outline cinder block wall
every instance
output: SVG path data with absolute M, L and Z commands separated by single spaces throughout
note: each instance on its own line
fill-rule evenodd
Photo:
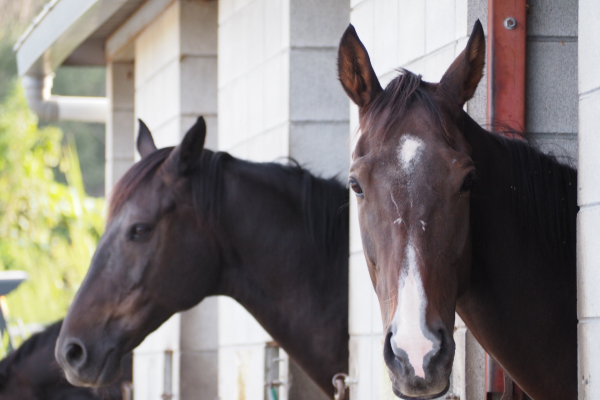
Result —
M 577 165 L 578 98 L 577 87 L 578 65 L 578 0 L 529 0 L 527 12 L 527 86 L 526 131 L 528 135 L 543 151 L 555 154 L 573 165 Z
M 580 0 L 579 5 L 578 47 L 579 57 L 578 107 L 579 111 L 579 138 L 578 203 L 580 207 L 578 218 L 578 247 L 577 251 L 578 263 L 578 347 L 579 365 L 578 369 L 579 399 L 593 399 L 600 398 L 600 382 L 595 378 L 600 370 L 600 348 L 597 341 L 600 336 L 600 303 L 598 303 L 598 288 L 600 281 L 600 236 L 599 232 L 600 220 L 600 138 L 599 134 L 600 118 L 600 44 L 600 3 L 594 0 Z

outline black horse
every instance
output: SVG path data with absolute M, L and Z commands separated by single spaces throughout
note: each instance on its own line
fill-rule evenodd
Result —
M 62 320 L 53 324 L 43 331 L 34 335 L 27 340 L 15 351 L 11 353 L 0 362 L 0 400 L 100 400 L 122 400 L 122 385 L 132 381 L 132 359 L 131 354 L 124 358 L 122 364 L 123 374 L 119 381 L 107 387 L 100 389 L 83 388 L 73 386 L 66 380 L 62 371 L 56 362 L 54 356 L 54 348 L 62 324 Z
M 228 295 L 243 305 L 290 356 L 329 396 L 333 398 L 332 378 L 337 372 L 348 372 L 348 213 L 348 191 L 338 180 L 317 178 L 299 166 L 245 162 L 224 153 L 214 153 L 203 148 L 206 131 L 205 122 L 201 117 L 177 147 L 157 150 L 148 129 L 141 125 L 138 146 L 142 159 L 131 168 L 113 189 L 106 230 L 99 244 L 86 277 L 68 313 L 57 342 L 56 355 L 70 382 L 84 386 L 103 386 L 117 378 L 120 357 L 133 349 L 149 334 L 176 312 L 190 308 L 210 295 Z

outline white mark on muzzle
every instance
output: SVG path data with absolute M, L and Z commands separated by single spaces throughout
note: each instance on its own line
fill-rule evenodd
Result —
M 399 146 L 397 151 L 399 160 L 405 173 L 409 174 L 413 171 L 415 162 L 417 161 L 420 155 L 423 145 L 423 141 L 411 135 L 403 135 L 400 140 Z
M 427 223 L 425 221 L 421 220 L 420 222 L 422 226 L 422 230 L 425 231 L 426 229 L 426 227 Z
M 427 303 L 419 271 L 414 247 L 410 241 L 406 249 L 406 258 L 405 273 L 400 275 L 398 294 L 398 303 L 392 323 L 392 347 L 396 356 L 401 349 L 407 354 L 408 362 L 413 366 L 415 375 L 424 379 L 425 375 L 423 363 L 425 356 L 434 348 L 434 343 L 426 337 L 423 331 L 425 327 L 425 313 Z

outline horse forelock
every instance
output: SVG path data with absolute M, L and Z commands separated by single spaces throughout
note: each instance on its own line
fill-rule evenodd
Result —
M 400 74 L 390 82 L 384 90 L 363 111 L 360 121 L 360 129 L 367 139 L 379 142 L 385 139 L 394 124 L 399 118 L 403 117 L 410 106 L 416 103 L 420 104 L 430 115 L 435 125 L 439 127 L 446 142 L 451 143 L 451 136 L 445 123 L 446 118 L 436 101 L 427 89 L 421 75 L 417 75 L 405 69 L 399 69 Z

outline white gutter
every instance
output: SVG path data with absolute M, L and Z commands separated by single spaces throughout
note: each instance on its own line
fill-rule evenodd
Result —
M 34 20 L 31 26 L 18 41 L 14 48 L 17 56 L 17 64 L 29 107 L 42 119 L 51 121 L 69 120 L 106 123 L 108 115 L 108 99 L 104 97 L 51 96 L 51 91 L 54 72 L 70 54 L 129 0 L 52 0 Z
M 26 75 L 22 77 L 22 84 L 25 92 L 25 96 L 30 109 L 36 113 L 40 119 L 47 121 L 67 120 L 89 122 L 106 123 L 108 116 L 108 98 L 102 97 L 51 96 L 54 75 L 38 76 Z

